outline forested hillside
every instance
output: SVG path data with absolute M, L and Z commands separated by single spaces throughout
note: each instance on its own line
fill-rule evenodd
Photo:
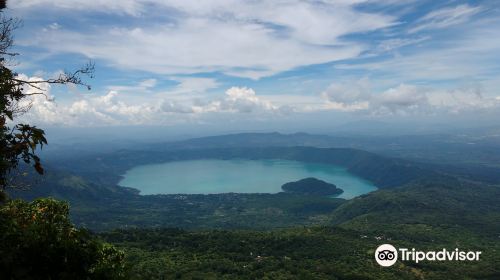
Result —
M 395 189 L 377 191 L 346 202 L 328 214 L 329 220 L 323 227 L 292 228 L 268 231 L 228 231 L 224 230 L 186 231 L 178 229 L 137 229 L 111 231 L 100 235 L 106 240 L 127 251 L 127 260 L 131 267 L 131 274 L 134 279 L 191 278 L 216 279 L 288 279 L 292 278 L 305 279 L 497 279 L 500 275 L 500 269 L 497 264 L 500 260 L 500 244 L 498 234 L 500 230 L 500 188 L 453 180 L 433 183 L 424 182 Z M 483 251 L 481 262 L 423 262 L 419 263 L 401 262 L 390 268 L 382 268 L 375 263 L 373 256 L 375 248 L 382 243 L 423 250 L 435 250 L 443 248 L 457 248 Z
M 54 183 L 54 190 L 66 190 L 61 194 L 71 201 L 73 222 L 97 230 L 100 237 L 125 251 L 129 277 L 135 279 L 204 278 L 283 279 L 294 278 L 317 279 L 459 279 L 497 279 L 500 275 L 497 264 L 500 259 L 499 237 L 500 227 L 500 187 L 447 176 L 416 179 L 405 185 L 376 191 L 350 200 L 336 199 L 322 196 L 289 194 L 154 195 L 142 197 L 133 191 L 114 187 L 104 188 L 73 175 L 54 174 L 46 176 Z M 483 251 L 481 262 L 475 263 L 441 262 L 403 263 L 388 269 L 381 269 L 373 259 L 373 250 L 383 242 L 422 249 L 451 248 L 458 247 L 469 250 Z

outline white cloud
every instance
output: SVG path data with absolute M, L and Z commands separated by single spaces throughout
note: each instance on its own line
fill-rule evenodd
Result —
M 61 28 L 61 25 L 56 22 L 49 24 L 48 26 L 42 29 L 45 33 L 46 32 L 49 30 L 57 30 Z
M 478 6 L 474 7 L 467 4 L 462 4 L 455 7 L 448 7 L 433 11 L 429 13 L 417 21 L 417 25 L 409 30 L 410 33 L 413 33 L 428 29 L 439 29 L 463 23 L 467 21 L 471 17 L 481 11 L 481 7 Z
M 204 93 L 208 90 L 218 88 L 220 84 L 218 83 L 216 79 L 209 78 L 189 77 L 174 77 L 169 79 L 169 80 L 177 82 L 178 84 L 164 93 L 170 96 L 175 95 L 187 95 L 200 94 Z M 156 89 L 159 80 L 151 78 L 150 79 L 146 79 L 139 82 L 135 85 L 130 85 L 126 86 L 120 85 L 114 85 L 106 87 L 110 91 L 114 91 L 122 93 L 141 94 L 152 94 L 157 93 L 161 94 L 160 89 Z
M 169 100 L 164 101 L 161 108 L 164 112 L 175 113 L 194 113 L 198 114 L 203 113 L 271 113 L 279 111 L 279 107 L 273 104 L 269 101 L 258 97 L 253 89 L 244 87 L 232 87 L 225 91 L 225 95 L 214 100 L 203 100 L 199 99 L 191 100 L 189 107 L 188 105 L 182 103 Z
M 112 85 L 107 87 L 108 90 L 111 91 L 127 92 L 136 93 L 148 93 L 156 86 L 157 80 L 155 79 L 146 79 L 141 81 L 135 85 L 128 86 L 120 85 Z
M 430 104 L 435 107 L 447 110 L 453 113 L 459 113 L 463 111 L 477 110 L 481 110 L 498 107 L 500 104 L 499 100 L 495 98 L 485 97 L 483 95 L 480 87 L 465 87 L 463 88 L 453 89 L 444 91 L 440 91 L 428 96 L 429 105 Z
M 156 86 L 157 80 L 155 79 L 146 79 L 139 83 L 139 86 L 145 88 L 152 88 Z
M 45 95 L 33 95 L 23 100 L 22 106 L 32 106 L 29 112 L 21 116 L 19 120 L 38 125 L 93 126 L 155 124 L 162 125 L 188 121 L 201 121 L 208 115 L 230 114 L 232 119 L 242 115 L 253 114 L 252 118 L 258 118 L 265 115 L 274 114 L 280 114 L 280 107 L 273 104 L 269 101 L 258 97 L 253 89 L 242 87 L 230 87 L 225 93 L 200 99 L 195 95 L 186 94 L 189 98 L 185 98 L 187 85 L 194 85 L 199 91 L 214 86 L 209 79 L 198 79 L 192 80 L 185 78 L 172 92 L 172 96 L 165 93 L 155 95 L 154 97 L 141 95 L 134 101 L 128 100 L 127 96 L 117 91 L 112 90 L 103 95 L 79 95 L 76 100 L 58 102 L 54 101 L 50 86 L 46 84 L 40 84 Z M 41 78 L 21 75 L 20 78 L 31 81 L 41 81 Z M 156 84 L 151 80 L 146 80 L 140 84 L 146 88 Z M 40 92 L 40 90 L 28 87 L 26 93 Z
M 177 81 L 178 85 L 174 89 L 169 92 L 169 94 L 175 93 L 176 94 L 184 94 L 188 93 L 190 94 L 199 93 L 203 93 L 210 89 L 219 88 L 219 83 L 214 79 L 210 78 L 188 77 L 184 77 L 182 78 L 174 78 L 171 80 Z
M 406 114 L 414 112 L 420 113 L 424 113 L 429 105 L 426 93 L 424 90 L 412 85 L 402 84 L 394 88 L 391 88 L 373 97 L 371 106 L 374 108 L 377 113 L 388 113 L 393 114 L 395 113 Z
M 417 44 L 428 40 L 432 37 L 426 36 L 422 36 L 424 37 L 412 38 L 404 38 L 388 39 L 381 42 L 379 44 L 376 49 L 380 52 L 385 52 L 394 50 L 398 49 L 402 47 Z
M 346 111 L 355 111 L 368 109 L 371 96 L 370 87 L 368 79 L 362 79 L 350 84 L 344 84 L 334 83 L 329 86 L 325 91 L 320 94 L 324 97 L 327 103 L 326 108 L 335 110 Z
M 26 86 L 24 90 L 25 94 L 42 93 L 28 96 L 21 101 L 20 106 L 30 108 L 28 112 L 18 117 L 18 122 L 26 122 L 37 125 L 41 124 L 64 125 L 97 126 L 120 124 L 124 121 L 130 124 L 138 124 L 145 123 L 151 116 L 154 110 L 149 104 L 129 105 L 122 101 L 117 99 L 118 93 L 114 91 L 110 91 L 106 95 L 83 97 L 70 102 L 56 102 L 54 97 L 51 92 L 50 84 L 42 83 L 37 85 L 38 88 Z M 18 78 L 28 81 L 42 81 L 43 79 L 39 77 L 31 77 L 21 74 Z
M 317 64 L 357 57 L 367 46 L 342 38 L 349 34 L 378 30 L 395 24 L 395 18 L 386 15 L 359 11 L 349 1 L 337 2 L 314 2 L 293 0 L 281 1 L 242 1 L 228 0 L 194 1 L 126 1 L 119 1 L 79 1 L 70 5 L 65 1 L 24 0 L 17 4 L 17 8 L 36 7 L 43 4 L 70 9 L 83 9 L 90 6 L 97 10 L 121 11 L 133 15 L 140 16 L 142 11 L 149 9 L 161 10 L 165 13 L 164 22 L 157 22 L 153 25 L 128 27 L 105 25 L 85 30 L 72 30 L 68 28 L 38 32 L 34 29 L 32 34 L 20 39 L 17 43 L 27 46 L 36 45 L 54 52 L 66 52 L 83 54 L 91 58 L 107 61 L 116 67 L 170 75 L 217 71 L 230 75 L 256 79 L 296 68 L 300 66 Z
M 389 58 L 367 62 L 354 63 L 348 64 L 344 63 L 335 65 L 338 70 L 350 70 L 365 71 L 372 76 L 383 76 L 384 79 L 408 83 L 419 82 L 449 81 L 454 80 L 459 83 L 476 80 L 483 81 L 491 79 L 498 80 L 497 75 L 498 71 L 500 46 L 500 29 L 496 27 L 500 22 L 496 21 L 479 22 L 469 29 L 465 29 L 451 39 L 447 40 L 432 40 L 426 41 L 426 45 L 412 51 L 397 54 Z
M 26 86 L 24 88 L 24 93 L 30 95 L 29 98 L 25 98 L 21 100 L 18 104 L 20 108 L 29 108 L 27 115 L 35 116 L 41 122 L 48 122 L 48 123 L 57 121 L 59 117 L 57 114 L 57 105 L 53 102 L 54 98 L 50 93 L 50 85 L 45 83 L 41 83 L 36 85 L 36 87 Z M 43 79 L 39 77 L 29 77 L 21 73 L 18 77 L 19 79 L 32 82 L 43 81 Z M 26 114 L 21 116 L 21 123 L 24 119 Z
M 8 4 L 10 8 L 16 9 L 48 7 L 49 6 L 65 9 L 81 10 L 84 11 L 90 10 L 114 13 L 112 12 L 125 13 L 131 15 L 138 15 L 143 10 L 143 6 L 147 1 L 123 0 L 118 1 L 108 0 L 96 0 L 92 1 L 80 0 L 74 0 L 70 1 L 62 0 L 54 0 L 50 1 L 46 0 L 15 0 Z
M 76 99 L 64 102 L 54 102 L 49 85 L 41 85 L 45 91 L 45 95 L 33 95 L 21 105 L 32 105 L 31 111 L 21 117 L 21 120 L 38 125 L 97 126 L 114 125 L 139 125 L 148 124 L 165 125 L 188 122 L 203 122 L 215 120 L 220 124 L 225 120 L 250 119 L 257 121 L 263 121 L 279 118 L 285 120 L 290 114 L 304 114 L 324 111 L 359 112 L 365 115 L 389 116 L 394 115 L 417 115 L 425 116 L 439 114 L 452 114 L 500 109 L 500 100 L 498 96 L 484 97 L 479 86 L 450 89 L 441 89 L 402 84 L 380 92 L 374 91 L 369 80 L 365 78 L 347 83 L 334 83 L 321 93 L 322 100 L 309 96 L 258 96 L 253 89 L 245 87 L 232 87 L 226 90 L 224 94 L 212 94 L 203 98 L 196 95 L 187 98 L 174 94 L 170 96 L 162 94 L 140 98 L 132 102 L 116 91 L 110 91 L 103 95 L 81 95 Z M 23 75 L 21 78 L 35 81 L 41 79 L 34 77 L 29 78 Z M 27 93 L 35 92 L 35 88 L 26 88 Z
M 324 109 L 353 112 L 357 111 L 369 114 L 382 115 L 407 115 L 411 114 L 424 115 L 439 113 L 452 114 L 458 113 L 466 111 L 483 110 L 489 108 L 500 108 L 500 103 L 498 98 L 484 98 L 479 87 L 466 87 L 446 90 L 433 88 L 414 86 L 416 85 L 402 84 L 388 89 L 382 92 L 376 92 L 372 90 L 367 79 L 362 79 L 351 83 L 335 84 L 331 85 L 321 94 L 327 103 L 323 106 L 317 107 L 317 109 Z
M 191 106 L 187 106 L 181 103 L 175 101 L 169 100 L 163 100 L 161 103 L 160 110 L 165 113 L 180 113 L 184 114 L 195 113 L 195 111 Z
M 255 93 L 254 89 L 246 88 L 232 87 L 226 91 L 226 95 L 225 99 L 219 102 L 219 110 L 224 111 L 245 113 L 249 113 L 257 111 L 265 112 L 266 111 L 273 111 L 278 110 L 278 107 L 274 106 L 271 102 L 258 98 Z

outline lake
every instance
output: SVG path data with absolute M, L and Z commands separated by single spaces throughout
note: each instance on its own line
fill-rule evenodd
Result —
M 250 160 L 236 159 L 234 160 L 189 160 L 137 166 L 127 171 L 119 183 L 120 186 L 136 188 L 144 195 L 155 194 L 208 194 L 233 192 L 238 193 L 276 193 L 281 191 L 281 184 L 309 177 L 314 177 L 336 185 L 345 192 L 337 197 L 348 199 L 377 189 L 372 183 L 347 172 L 345 168 L 330 165 L 284 160 Z

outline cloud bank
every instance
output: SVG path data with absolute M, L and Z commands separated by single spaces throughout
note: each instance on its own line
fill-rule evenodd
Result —
M 362 79 L 354 82 L 340 84 L 336 83 L 332 84 L 324 91 L 321 94 L 327 103 L 327 108 L 334 110 L 353 112 L 360 112 L 373 115 L 425 115 L 456 114 L 468 111 L 481 111 L 491 109 L 498 109 L 500 105 L 498 101 L 498 97 L 484 97 L 479 87 L 467 87 L 452 89 L 441 89 L 405 84 L 401 84 L 395 87 L 390 88 L 382 92 L 374 92 L 371 88 L 370 81 L 366 79 Z
M 480 87 L 466 87 L 449 90 L 404 84 L 379 92 L 373 90 L 370 79 L 365 78 L 356 81 L 341 83 L 333 83 L 314 97 L 292 98 L 287 102 L 267 96 L 259 96 L 253 89 L 246 87 L 232 87 L 219 94 L 211 96 L 193 94 L 192 98 L 186 98 L 186 93 L 181 90 L 182 94 L 175 98 L 176 95 L 158 94 L 155 98 L 145 97 L 134 102 L 127 101 L 118 91 L 112 90 L 103 95 L 82 96 L 69 102 L 60 103 L 53 99 L 50 86 L 44 86 L 45 95 L 35 95 L 25 100 L 23 105 L 32 107 L 30 111 L 20 118 L 36 124 L 73 126 L 138 125 L 170 125 L 182 123 L 204 123 L 213 120 L 219 122 L 223 119 L 234 121 L 248 119 L 265 122 L 270 119 L 285 119 L 294 115 L 328 112 L 341 112 L 364 116 L 427 116 L 431 115 L 440 116 L 500 109 L 500 97 L 484 97 Z M 140 82 L 137 87 L 153 85 L 152 81 Z M 31 93 L 38 90 L 27 87 L 26 92 Z M 41 80 L 36 77 L 24 77 L 29 80 Z M 172 91 L 179 90 L 180 85 Z

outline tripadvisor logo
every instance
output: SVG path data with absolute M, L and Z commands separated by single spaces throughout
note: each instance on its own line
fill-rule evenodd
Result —
M 398 253 L 395 247 L 389 244 L 383 244 L 378 247 L 375 252 L 375 259 L 379 265 L 386 267 L 391 266 L 397 261 L 398 257 Z
M 394 265 L 399 258 L 402 261 L 411 261 L 418 263 L 421 261 L 479 261 L 481 251 L 462 251 L 457 248 L 454 250 L 450 251 L 444 248 L 439 251 L 419 251 L 414 248 L 410 250 L 406 248 L 402 248 L 396 249 L 392 244 L 383 244 L 378 247 L 375 252 L 375 259 L 379 265 L 386 267 Z

